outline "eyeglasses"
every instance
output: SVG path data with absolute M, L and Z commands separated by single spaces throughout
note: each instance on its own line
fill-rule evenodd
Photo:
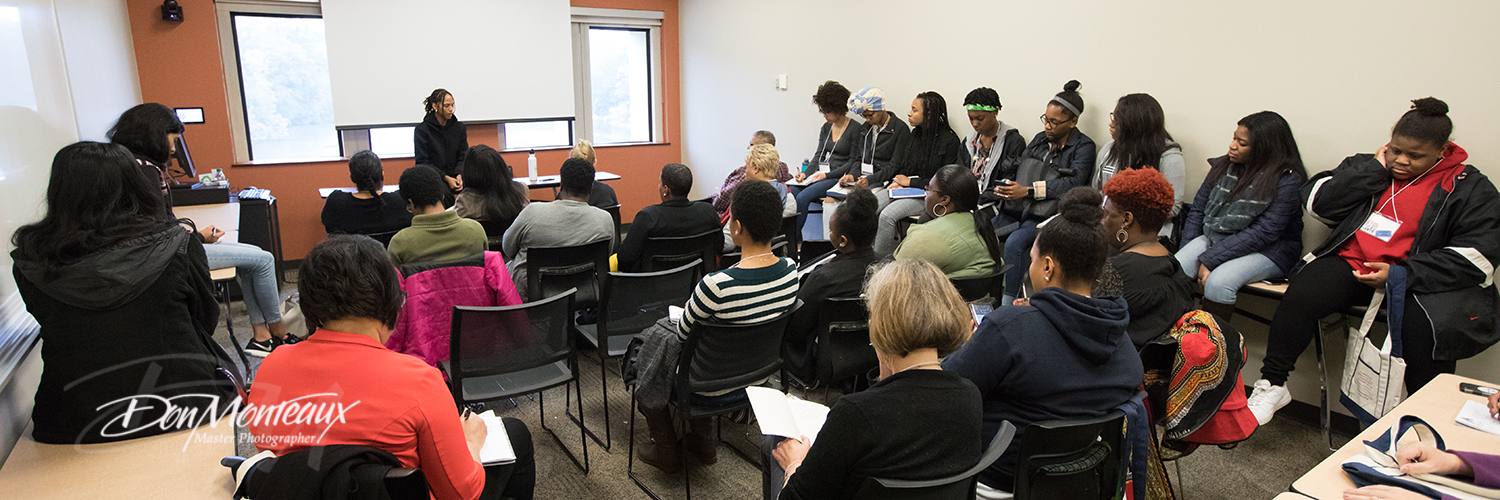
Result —
M 1045 128 L 1055 128 L 1076 120 L 1076 118 L 1060 121 L 1056 121 L 1049 119 L 1047 116 L 1043 115 L 1039 117 Z

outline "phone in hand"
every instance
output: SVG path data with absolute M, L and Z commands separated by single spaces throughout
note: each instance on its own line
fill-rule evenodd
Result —
M 1460 383 L 1460 391 L 1466 393 L 1483 397 L 1488 397 L 1500 391 L 1500 389 L 1492 387 L 1478 385 L 1464 382 L 1465 383 Z

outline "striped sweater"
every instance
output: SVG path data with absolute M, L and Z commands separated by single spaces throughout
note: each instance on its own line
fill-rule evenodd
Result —
M 679 324 L 678 337 L 686 342 L 688 332 L 698 321 L 711 320 L 722 323 L 753 323 L 768 320 L 790 309 L 797 299 L 798 283 L 795 263 L 783 257 L 778 263 L 763 268 L 747 269 L 736 267 L 706 275 L 695 288 L 693 296 L 686 305 L 682 320 Z

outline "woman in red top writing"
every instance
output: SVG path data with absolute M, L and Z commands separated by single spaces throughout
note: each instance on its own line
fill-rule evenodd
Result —
M 1348 156 L 1337 168 L 1316 175 L 1302 187 L 1308 212 L 1334 230 L 1328 239 L 1304 259 L 1272 320 L 1266 358 L 1248 405 L 1262 425 L 1292 398 L 1284 385 L 1299 355 L 1318 332 L 1317 321 L 1324 316 L 1370 302 L 1375 289 L 1384 289 L 1388 278 L 1404 275 L 1405 290 L 1401 326 L 1402 356 L 1406 362 L 1405 385 L 1412 393 L 1440 373 L 1453 373 L 1457 360 L 1472 357 L 1500 339 L 1496 324 L 1497 293 L 1493 283 L 1494 262 L 1500 258 L 1500 193 L 1478 169 L 1464 163 L 1468 152 L 1448 140 L 1452 130 L 1446 103 L 1430 97 L 1417 100 L 1395 125 L 1389 142 L 1374 153 Z
M 393 453 L 405 467 L 421 468 L 433 498 L 441 500 L 508 498 L 524 500 L 533 498 L 535 471 L 530 435 L 522 421 L 509 418 L 502 419 L 517 459 L 511 464 L 482 467 L 479 453 L 487 437 L 487 427 L 479 417 L 462 417 L 438 370 L 419 358 L 390 351 L 384 346 L 405 299 L 384 248 L 370 237 L 334 235 L 313 249 L 305 258 L 299 272 L 300 305 L 309 326 L 318 329 L 306 341 L 278 348 L 262 361 L 243 416 L 259 450 L 270 450 L 279 456 L 317 446 L 348 444 L 372 446 Z

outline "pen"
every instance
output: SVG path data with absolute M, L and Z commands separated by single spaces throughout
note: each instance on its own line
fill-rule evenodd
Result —
M 467 420 L 472 413 L 472 408 L 466 405 L 462 414 L 462 419 Z

